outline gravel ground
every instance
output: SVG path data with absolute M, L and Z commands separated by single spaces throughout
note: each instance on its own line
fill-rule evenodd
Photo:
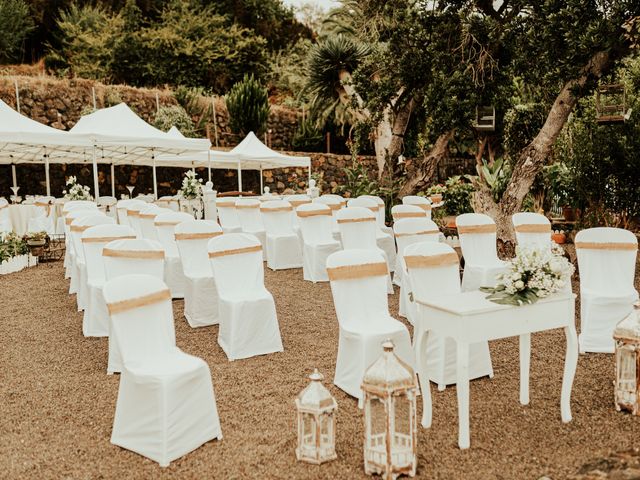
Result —
M 229 363 L 216 341 L 218 327 L 191 329 L 182 316 L 183 301 L 173 301 L 178 347 L 203 358 L 210 364 L 224 437 L 223 441 L 212 441 L 161 470 L 156 463 L 109 443 L 119 377 L 106 375 L 107 339 L 83 338 L 81 331 L 82 314 L 75 311 L 75 297 L 67 295 L 68 281 L 64 281 L 61 261 L 0 277 L 0 478 L 55 478 L 92 479 L 98 478 L 333 479 L 366 478 L 362 466 L 362 416 L 355 401 L 327 382 L 339 405 L 337 423 L 337 460 L 319 467 L 296 462 L 294 453 L 296 434 L 293 398 L 307 383 L 306 377 L 315 366 L 331 380 L 335 366 L 338 330 L 329 285 L 303 282 L 301 270 L 266 272 L 266 284 L 275 297 L 285 352 Z M 632 448 L 640 432 L 640 419 L 614 411 L 613 400 L 614 363 L 612 355 L 592 354 L 580 356 L 571 402 L 574 421 L 568 424 L 561 423 L 559 404 L 565 345 L 564 333 L 554 331 L 532 336 L 531 401 L 527 407 L 519 405 L 519 375 L 517 338 L 490 343 L 495 376 L 471 382 L 471 449 L 464 451 L 457 449 L 457 417 L 455 387 L 434 394 L 433 428 L 418 430 L 418 478 L 537 479 L 545 475 L 557 480 L 578 472 L 580 466 L 615 451 Z M 397 293 L 389 297 L 391 312 L 397 312 Z

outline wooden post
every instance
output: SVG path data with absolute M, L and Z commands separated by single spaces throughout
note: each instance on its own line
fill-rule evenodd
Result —
M 97 105 L 95 88 L 96 87 L 92 86 L 92 94 L 93 106 L 93 110 L 96 111 L 97 109 Z
M 159 94 L 157 90 L 156 90 L 155 94 L 156 104 L 156 113 L 159 113 L 160 107 L 159 98 Z
M 213 120 L 214 130 L 215 146 L 218 147 L 219 145 L 218 139 L 217 122 L 217 117 L 215 103 L 215 97 L 216 96 L 212 97 L 212 104 Z
M 19 91 L 18 82 L 16 78 L 14 78 L 15 89 L 16 103 L 16 109 L 19 114 L 20 112 L 20 102 Z
M 330 132 L 326 132 L 326 137 L 325 135 L 326 143 L 326 153 L 330 153 Z

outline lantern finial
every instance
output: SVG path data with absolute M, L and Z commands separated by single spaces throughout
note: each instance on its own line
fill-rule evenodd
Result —
M 313 381 L 321 381 L 324 379 L 324 375 L 323 375 L 319 372 L 317 368 L 314 368 L 314 370 L 312 374 L 310 374 L 308 378 Z

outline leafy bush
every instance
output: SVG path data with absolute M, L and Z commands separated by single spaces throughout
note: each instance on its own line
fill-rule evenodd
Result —
M 322 147 L 323 136 L 311 119 L 307 118 L 300 121 L 292 139 L 292 147 L 297 151 L 312 152 L 319 151 Z
M 172 105 L 170 106 L 161 106 L 155 117 L 154 126 L 164 131 L 168 131 L 173 125 L 186 137 L 194 137 L 194 126 L 190 117 L 182 106 L 178 105 Z
M 447 215 L 456 216 L 465 213 L 474 212 L 471 203 L 471 197 L 474 191 L 474 187 L 471 183 L 465 182 L 461 175 L 453 176 L 446 180 L 444 185 L 435 185 L 428 188 L 424 193 L 425 197 L 435 194 L 441 194 L 443 197 L 444 205 L 442 209 L 435 210 L 437 212 L 443 211 Z
M 0 63 L 5 63 L 19 60 L 21 56 L 25 39 L 34 28 L 33 20 L 30 15 L 29 8 L 24 0 L 0 0 Z
M 575 178 L 572 172 L 564 162 L 556 162 L 543 168 L 543 174 L 544 184 L 546 192 L 556 199 L 561 206 L 576 206 L 576 195 Z
M 235 133 L 245 135 L 252 131 L 257 135 L 261 135 L 266 127 L 270 108 L 269 106 L 267 89 L 258 82 L 251 73 L 251 76 L 245 75 L 242 81 L 235 84 L 225 98 L 228 111 L 230 116 L 229 123 L 231 130 Z
M 343 185 L 339 187 L 340 194 L 348 193 L 350 198 L 355 198 L 362 195 L 378 195 L 380 189 L 377 181 L 371 178 L 370 178 L 368 169 L 362 163 L 355 161 L 352 166 L 344 168 L 345 180 Z

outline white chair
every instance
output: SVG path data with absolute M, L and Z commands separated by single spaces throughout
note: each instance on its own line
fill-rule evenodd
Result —
M 78 292 L 79 272 L 77 271 L 75 246 L 73 242 L 70 228 L 73 221 L 82 217 L 92 216 L 102 214 L 96 208 L 92 209 L 87 209 L 83 207 L 81 208 L 73 209 L 65 214 L 65 241 L 66 247 L 65 251 L 66 257 L 66 266 L 65 278 L 70 277 L 69 294 L 74 294 Z
M 267 266 L 273 270 L 297 268 L 302 267 L 302 250 L 299 237 L 293 228 L 293 207 L 286 201 L 275 200 L 262 203 L 260 207 L 261 212 L 266 234 L 266 248 Z
M 264 269 L 262 261 L 262 248 L 258 239 L 252 235 L 240 233 L 231 233 L 211 239 L 208 244 L 208 252 L 219 296 L 219 329 L 218 342 L 230 361 L 283 351 L 274 300 L 271 294 L 264 286 Z
M 121 239 L 110 242 L 104 246 L 102 253 L 104 263 L 105 279 L 109 281 L 125 275 L 138 274 L 150 275 L 162 280 L 164 271 L 164 250 L 161 244 L 155 241 L 142 239 Z M 122 371 L 122 360 L 118 345 L 113 334 L 113 326 L 110 321 L 109 328 L 110 333 L 109 338 L 107 373 L 111 374 Z
M 465 261 L 462 284 L 462 291 L 476 290 L 482 287 L 494 287 L 497 282 L 497 276 L 505 271 L 506 263 L 498 258 L 497 251 L 496 225 L 492 218 L 484 214 L 469 213 L 456 216 L 456 225 L 463 257 Z
M 141 200 L 137 199 L 124 199 L 118 201 L 116 205 L 117 216 L 119 224 L 127 225 L 131 226 L 128 220 L 127 215 L 127 210 L 135 205 L 146 205 L 146 203 Z
M 404 218 L 394 223 L 394 233 L 398 246 L 398 256 L 400 260 L 399 270 L 394 271 L 394 282 L 399 281 L 400 285 L 399 300 L 399 315 L 405 317 L 413 325 L 415 321 L 416 310 L 415 305 L 410 298 L 410 294 L 412 290 L 410 279 L 407 274 L 406 265 L 402 257 L 407 246 L 421 242 L 438 242 L 440 234 L 438 227 L 433 221 L 428 219 L 421 213 L 421 218 Z
M 375 213 L 371 209 L 360 207 L 349 207 L 339 211 L 337 215 L 337 220 L 341 235 L 342 245 L 345 250 L 354 249 L 368 249 L 382 253 L 389 266 L 389 261 L 385 251 L 378 246 L 377 241 L 377 229 Z M 393 288 L 390 275 L 388 278 L 388 293 L 393 294 Z
M 329 206 L 319 203 L 309 203 L 297 207 L 296 212 L 300 226 L 303 242 L 303 279 L 314 283 L 319 282 L 325 282 L 329 280 L 326 271 L 326 261 L 327 257 L 341 248 L 341 244 L 332 237 L 332 212 Z
M 340 195 L 336 194 L 324 194 L 319 197 L 319 198 L 323 197 L 328 198 L 333 198 L 339 201 L 341 205 L 341 208 L 345 208 L 347 205 L 347 200 L 343 199 L 345 198 Z
M 109 318 L 102 292 L 105 280 L 104 260 L 102 254 L 104 246 L 112 241 L 122 239 L 136 239 L 135 233 L 131 227 L 123 225 L 104 224 L 90 227 L 82 232 L 81 239 L 86 266 L 87 278 L 87 300 L 83 318 L 83 336 L 88 337 L 100 337 L 109 336 Z
M 216 206 L 218 213 L 218 219 L 224 233 L 238 233 L 242 231 L 235 206 L 236 200 L 235 198 L 218 198 L 216 201 Z
M 77 294 L 76 298 L 78 311 L 84 310 L 88 302 L 87 270 L 81 238 L 83 232 L 92 226 L 108 224 L 111 225 L 115 223 L 115 219 L 107 216 L 103 213 L 97 211 L 92 214 L 87 216 L 80 216 L 72 221 L 70 226 L 71 242 L 73 246 L 75 267 L 74 274 L 77 275 Z
M 109 216 L 113 217 L 117 219 L 117 215 L 116 208 L 117 201 L 116 197 L 110 196 L 100 196 L 97 200 L 98 207 L 105 207 L 105 213 Z
M 28 224 L 28 232 L 45 232 L 50 235 L 55 234 L 55 225 L 54 221 L 55 215 L 55 210 L 53 205 L 55 201 L 55 198 L 51 196 L 36 197 L 34 204 L 37 209 L 37 212 L 35 216 L 29 219 Z
M 394 222 L 402 219 L 409 218 L 421 218 L 425 217 L 423 209 L 415 205 L 404 205 L 402 204 L 393 206 L 391 210 L 391 214 Z
M 185 353 L 176 346 L 171 299 L 171 294 L 162 280 L 151 276 L 138 274 L 121 277 L 107 282 L 104 287 L 104 295 L 111 317 L 111 321 L 124 362 L 118 393 L 111 439 L 111 443 L 140 454 L 157 462 L 162 468 L 210 440 L 223 438 L 221 430 L 209 366 L 203 360 Z
M 580 276 L 581 331 L 579 337 L 579 348 L 581 353 L 590 352 L 614 353 L 613 331 L 617 323 L 624 319 L 633 309 L 633 305 L 638 299 L 638 293 L 634 286 L 635 269 L 638 244 L 636 236 L 630 231 L 615 228 L 601 227 L 581 231 L 574 237 Z
M 256 199 L 246 198 L 240 198 L 236 200 L 235 206 L 239 222 L 243 233 L 253 235 L 259 239 L 263 249 L 263 260 L 266 260 L 266 234 L 259 208 L 260 206 L 260 201 Z
M 388 272 L 386 261 L 380 252 L 373 250 L 350 249 L 334 253 L 327 260 L 327 267 L 339 328 L 339 335 L 334 384 L 348 394 L 362 401 L 361 383 L 365 370 L 382 354 L 382 343 L 390 338 L 395 343 L 395 352 L 403 361 L 412 366 L 415 364 L 409 332 L 403 324 L 390 316 L 386 291 Z
M 430 199 L 424 197 L 412 195 L 410 196 L 406 196 L 402 198 L 403 205 L 411 205 L 416 206 L 422 209 L 427 217 L 427 218 L 431 219 L 431 215 L 432 205 Z
M 62 222 L 62 231 L 65 236 L 65 254 L 63 266 L 65 267 L 65 278 L 71 278 L 71 256 L 70 237 L 69 226 L 71 221 L 66 218 L 69 213 L 75 210 L 98 210 L 97 206 L 94 202 L 88 201 L 68 201 L 63 204 L 62 209 L 62 215 L 58 222 Z M 74 291 L 69 293 L 75 293 L 75 289 Z
M 332 234 L 335 240 L 341 241 L 340 231 L 338 227 L 337 218 L 337 212 L 343 208 L 343 201 L 332 196 L 326 195 L 313 199 L 313 203 L 318 203 L 326 205 L 331 209 L 332 229 Z
M 515 231 L 517 242 L 519 246 L 525 246 L 543 248 L 551 248 L 551 225 L 549 220 L 543 215 L 537 213 L 527 212 L 521 212 L 513 215 L 512 220 Z
M 140 220 L 140 211 L 145 210 L 151 206 L 156 207 L 155 205 L 144 202 L 137 202 L 129 205 L 126 209 L 126 216 L 128 223 L 133 229 L 138 237 L 139 238 L 143 238 L 142 228 Z
M 156 205 L 171 211 L 178 212 L 179 210 L 179 199 L 172 196 L 163 196 L 153 202 Z
M 393 236 L 392 228 L 386 225 L 386 205 L 384 201 L 381 197 L 373 195 L 362 195 L 357 198 L 367 198 L 375 201 L 379 208 L 377 211 L 377 215 L 378 225 L 382 232 L 391 236 Z
M 191 327 L 198 327 L 218 324 L 218 295 L 217 290 L 208 256 L 207 246 L 210 239 L 223 234 L 222 229 L 216 222 L 208 220 L 191 220 L 175 225 L 175 237 L 185 276 L 184 301 L 184 316 Z
M 456 294 L 461 292 L 458 255 L 451 247 L 443 243 L 433 242 L 422 242 L 407 246 L 404 251 L 404 258 L 411 284 L 414 302 L 430 300 L 448 294 Z M 427 380 L 437 383 L 440 390 L 444 390 L 445 386 L 456 383 L 456 359 L 457 354 L 455 342 L 449 338 L 442 338 L 432 333 L 428 336 L 426 351 L 422 352 L 416 352 L 416 355 L 426 355 L 427 361 L 430 366 L 431 377 Z M 488 342 L 484 341 L 470 345 L 469 354 L 469 378 L 473 379 L 485 376 L 493 377 L 493 372 Z M 417 312 L 416 325 L 420 322 L 420 316 Z M 428 379 L 420 379 L 423 383 Z
M 158 234 L 154 222 L 156 216 L 162 213 L 169 213 L 172 211 L 167 208 L 160 207 L 155 204 L 148 204 L 146 207 L 139 211 L 138 219 L 140 227 L 141 237 L 142 238 L 159 241 Z
M 284 196 L 284 200 L 290 203 L 294 211 L 300 206 L 309 203 L 313 200 L 308 195 L 304 194 L 294 194 L 290 195 Z M 292 217 L 293 226 L 297 233 L 299 233 L 299 224 L 297 216 L 295 213 Z M 301 240 L 301 234 L 300 237 Z
M 4 198 L 0 198 L 0 232 L 11 232 L 13 229 L 11 221 L 9 214 L 9 205 L 8 201 Z
M 362 196 L 354 199 L 350 199 L 347 203 L 347 207 L 360 207 L 368 209 L 374 212 L 376 229 L 376 242 L 379 248 L 383 250 L 388 261 L 389 271 L 392 272 L 395 270 L 396 258 L 396 247 L 394 239 L 392 235 L 384 232 L 381 228 L 380 223 L 380 213 L 382 208 L 382 225 L 384 225 L 384 201 L 381 207 L 375 199 Z
M 175 226 L 180 223 L 193 220 L 193 216 L 182 212 L 173 212 L 169 213 L 161 213 L 155 217 L 154 222 L 159 240 L 165 251 L 165 268 L 164 279 L 171 290 L 173 299 L 184 298 L 184 291 L 186 281 L 178 249 L 175 238 Z

